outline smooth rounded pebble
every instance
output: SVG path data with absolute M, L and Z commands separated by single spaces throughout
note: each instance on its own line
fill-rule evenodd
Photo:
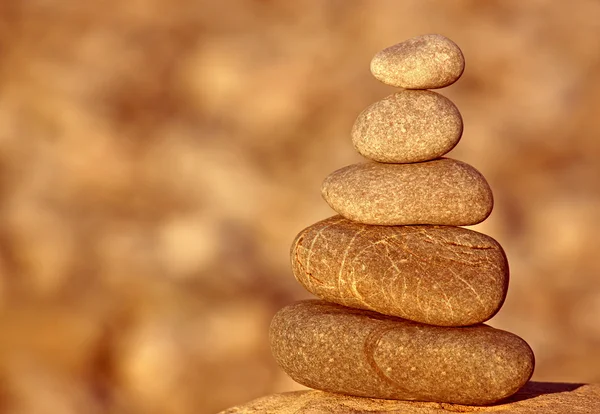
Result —
M 600 413 L 600 384 L 590 384 L 536 382 L 528 382 L 525 386 L 509 399 L 497 405 L 482 407 L 430 402 L 420 402 L 389 400 L 355 397 L 345 395 L 312 390 L 291 392 L 268 395 L 224 411 L 220 414 L 337 414 L 359 413 L 382 414 L 447 414 L 452 412 L 467 413 L 471 412 L 482 413 L 541 414 L 581 414 Z
M 478 224 L 488 217 L 493 207 L 493 198 L 491 190 L 484 177 L 473 167 L 465 163 L 449 158 L 413 164 L 385 164 L 373 162 L 350 165 L 334 172 L 325 179 L 321 189 L 323 197 L 334 210 L 346 218 L 366 224 L 385 225 L 407 225 L 424 224 L 461 226 Z
M 361 155 L 376 161 L 390 163 L 411 163 L 431 160 L 439 157 L 450 151 L 460 140 L 463 129 L 463 124 L 461 116 L 455 105 L 448 99 L 441 95 L 431 91 L 409 90 L 403 90 L 371 105 L 360 114 L 355 122 L 351 133 L 354 146 Z
M 430 34 L 415 37 L 387 48 L 377 53 L 371 61 L 371 71 L 375 78 L 388 85 L 410 89 L 433 89 L 445 87 L 457 81 L 463 73 L 465 65 L 464 57 L 459 47 L 449 39 L 439 34 Z
M 458 328 L 432 326 L 382 315 L 373 312 L 353 309 L 321 301 L 304 301 L 285 307 L 276 314 L 271 324 L 270 333 L 271 350 L 277 363 L 292 379 L 310 388 L 362 397 L 442 402 L 475 405 L 491 404 L 517 392 L 531 377 L 534 367 L 534 355 L 525 341 L 513 334 L 484 325 Z
M 340 216 L 335 216 L 312 225 L 298 234 L 292 246 L 291 260 L 294 276 L 307 290 L 324 300 L 353 308 L 366 309 L 423 323 L 444 326 L 467 326 L 487 321 L 500 309 L 506 296 L 509 278 L 508 262 L 501 246 L 489 236 L 465 228 L 446 226 L 374 226 L 353 222 Z

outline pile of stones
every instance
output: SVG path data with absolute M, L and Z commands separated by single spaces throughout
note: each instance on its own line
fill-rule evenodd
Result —
M 444 156 L 461 138 L 463 125 L 460 113 L 450 100 L 428 89 L 442 88 L 456 82 L 464 71 L 464 57 L 456 44 L 441 35 L 427 35 L 414 38 L 379 52 L 371 62 L 371 73 L 382 82 L 403 89 L 369 106 L 358 117 L 352 130 L 353 145 L 369 162 L 347 166 L 327 176 L 322 187 L 323 197 L 338 214 L 304 229 L 293 242 L 291 257 L 294 276 L 307 290 L 322 299 L 299 302 L 281 309 L 273 319 L 269 337 L 273 354 L 280 367 L 297 382 L 314 389 L 360 397 L 480 405 L 493 403 L 514 394 L 532 377 L 535 357 L 527 343 L 516 335 L 482 324 L 498 312 L 507 295 L 509 268 L 503 248 L 491 237 L 462 227 L 483 222 L 492 211 L 493 197 L 485 178 L 472 166 Z

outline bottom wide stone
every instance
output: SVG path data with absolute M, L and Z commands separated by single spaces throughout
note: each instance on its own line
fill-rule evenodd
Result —
M 484 325 L 465 327 L 443 327 L 422 324 L 363 310 L 352 309 L 322 301 L 313 300 L 301 302 L 285 307 L 276 314 L 271 324 L 270 335 L 271 348 L 275 359 L 282 369 L 297 382 L 314 389 L 362 397 L 439 402 L 473 405 L 487 405 L 508 397 L 518 391 L 531 377 L 534 367 L 534 355 L 527 343 L 516 335 Z
M 485 407 L 426 402 L 415 402 L 391 400 L 382 400 L 349 396 L 318 391 L 301 391 L 270 395 L 224 411 L 220 414 L 256 414 L 260 413 L 279 414 L 362 414 L 437 414 L 455 412 L 495 413 L 500 412 L 519 414 L 543 413 L 548 414 L 583 414 L 600 413 L 600 385 L 530 382 L 512 397 L 496 405 Z

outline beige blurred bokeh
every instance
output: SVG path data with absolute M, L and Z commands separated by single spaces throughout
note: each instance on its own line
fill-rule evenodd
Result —
M 268 324 L 275 311 L 286 304 L 309 296 L 294 280 L 288 262 L 289 245 L 299 230 L 333 213 L 320 197 L 320 181 L 333 170 L 361 159 L 353 150 L 348 133 L 357 114 L 368 105 L 394 91 L 370 77 L 369 60 L 380 49 L 420 33 L 442 33 L 458 43 L 466 56 L 467 68 L 460 82 L 441 91 L 456 103 L 466 121 L 463 140 L 449 155 L 472 164 L 486 176 L 494 191 L 496 205 L 492 216 L 476 229 L 494 237 L 505 247 L 511 266 L 511 285 L 506 305 L 490 324 L 519 334 L 531 344 L 537 356 L 536 380 L 600 382 L 600 2 L 594 0 L 558 1 L 299 0 L 295 1 L 205 0 L 0 0 L 0 412 L 24 414 L 118 413 L 209 414 L 267 393 L 299 388 L 277 368 L 268 350 Z

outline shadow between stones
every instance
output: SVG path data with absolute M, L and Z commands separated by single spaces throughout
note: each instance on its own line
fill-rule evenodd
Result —
M 526 400 L 538 397 L 542 395 L 560 393 L 573 391 L 587 384 L 581 383 L 569 383 L 547 382 L 534 382 L 530 381 L 525 386 L 512 396 L 500 401 L 492 406 L 512 403 Z

